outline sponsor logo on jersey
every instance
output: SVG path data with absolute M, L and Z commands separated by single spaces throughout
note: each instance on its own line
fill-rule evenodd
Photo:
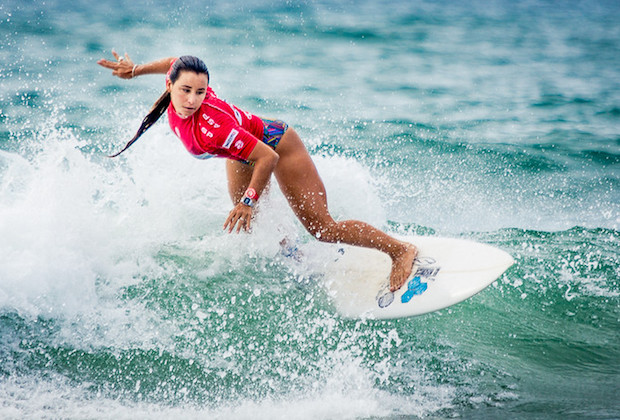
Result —
M 203 112 L 202 116 L 205 121 L 214 128 L 216 129 L 220 127 L 220 125 L 215 122 L 215 120 L 208 115 L 204 113 Z
M 212 133 L 205 128 L 206 127 L 201 127 L 201 130 L 202 132 L 206 137 L 213 138 L 213 133 Z
M 222 147 L 226 149 L 229 149 L 232 144 L 237 136 L 239 132 L 235 129 L 232 129 L 229 134 L 227 138 Z

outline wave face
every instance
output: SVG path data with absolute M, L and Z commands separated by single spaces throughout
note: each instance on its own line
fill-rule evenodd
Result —
M 69 3 L 53 0 L 44 3 L 9 1 L 0 6 L 0 316 L 0 418 L 286 418 L 321 419 L 451 417 L 478 418 L 618 418 L 620 286 L 620 193 L 620 52 L 619 11 L 614 2 L 508 2 L 388 1 L 248 2 L 150 2 L 148 7 L 126 1 Z M 308 237 L 294 217 L 274 181 L 250 235 L 227 235 L 220 230 L 230 208 L 222 160 L 198 161 L 188 155 L 162 120 L 118 160 L 104 157 L 125 144 L 165 85 L 161 77 L 146 76 L 130 81 L 116 79 L 95 64 L 114 47 L 140 63 L 171 55 L 194 54 L 206 60 L 218 95 L 256 114 L 284 119 L 302 135 L 326 185 L 331 212 L 337 219 L 358 218 L 394 233 L 463 237 L 491 244 L 511 253 L 517 263 L 489 288 L 458 306 L 420 317 L 388 321 L 350 320 L 338 316 L 322 286 L 321 264 L 302 264 L 281 256 L 279 242 L 288 237 L 317 262 L 329 247 Z

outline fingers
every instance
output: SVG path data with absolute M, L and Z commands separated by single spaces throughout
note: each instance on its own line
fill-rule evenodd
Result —
M 114 50 L 112 50 L 112 54 L 116 61 L 113 61 L 105 59 L 101 59 L 97 61 L 97 65 L 98 64 L 105 68 L 112 70 L 113 75 L 124 79 L 128 79 L 132 78 L 133 63 L 128 54 L 126 52 L 123 58 Z
M 236 233 L 240 233 L 242 229 L 246 232 L 250 230 L 251 217 L 236 216 L 232 218 L 228 227 L 228 233 L 232 233 L 234 230 Z M 225 228 L 226 230 L 226 225 Z
M 229 232 L 227 233 L 231 233 L 236 230 L 236 233 L 240 233 L 242 228 L 247 231 L 249 228 L 249 221 L 241 217 L 237 216 L 229 216 L 226 221 L 223 228 Z
M 240 233 L 243 228 L 244 231 L 248 231 L 249 229 L 249 219 L 241 218 L 240 218 L 239 222 L 237 225 L 236 233 Z
M 228 233 L 233 233 L 231 232 L 236 231 L 236 233 L 240 233 L 242 229 L 245 231 L 249 231 L 251 226 L 252 212 L 251 208 L 242 204 L 238 204 L 229 214 L 224 224 L 223 229 L 228 231 Z
M 106 68 L 114 70 L 118 66 L 118 62 L 114 61 L 106 60 L 107 59 L 102 59 L 96 62 L 98 63 L 98 64 Z

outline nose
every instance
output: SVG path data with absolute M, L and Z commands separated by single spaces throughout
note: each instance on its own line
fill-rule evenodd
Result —
M 193 105 L 196 103 L 198 95 L 194 94 L 189 94 L 187 98 L 187 100 L 188 104 Z

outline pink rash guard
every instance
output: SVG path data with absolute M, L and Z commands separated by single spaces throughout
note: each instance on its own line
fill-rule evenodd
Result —
M 258 117 L 242 110 L 218 98 L 212 89 L 208 87 L 206 96 L 198 110 L 189 117 L 183 118 L 178 115 L 171 102 L 167 110 L 169 124 L 174 133 L 179 137 L 188 151 L 196 158 L 205 159 L 212 157 L 223 157 L 238 160 L 247 160 L 255 145 L 263 136 L 264 126 L 262 120 Z

